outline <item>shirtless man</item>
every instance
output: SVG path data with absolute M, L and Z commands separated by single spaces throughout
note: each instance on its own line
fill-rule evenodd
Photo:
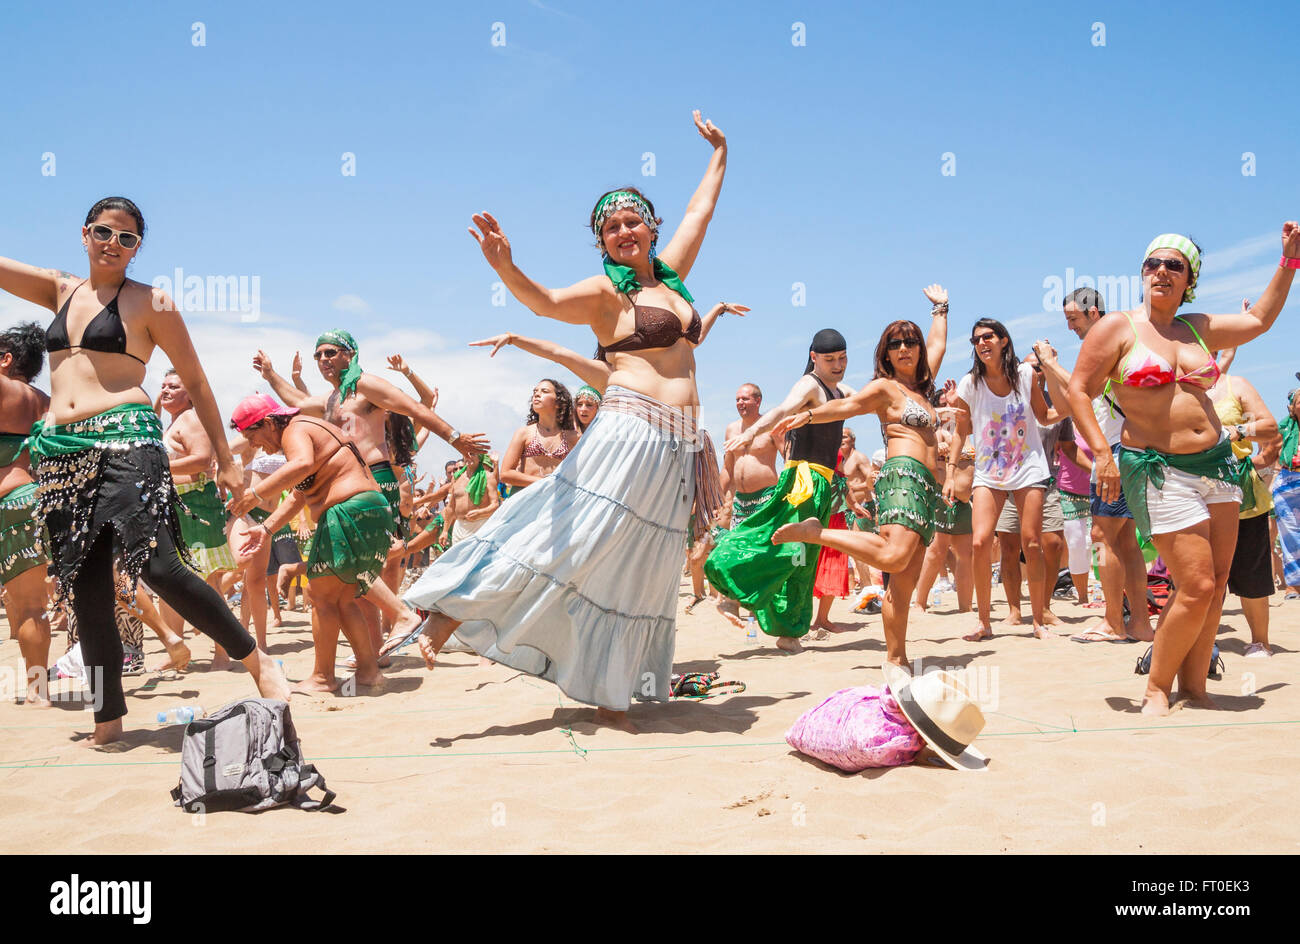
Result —
M 453 475 L 447 500 L 448 508 L 447 518 L 451 520 L 451 543 L 455 544 L 478 531 L 500 505 L 500 499 L 496 469 L 491 459 L 486 454 L 469 459 L 458 468 Z
M 163 377 L 159 402 L 171 419 L 163 438 L 168 453 L 171 476 L 183 506 L 176 509 L 183 537 L 204 581 L 220 593 L 223 575 L 236 569 L 236 561 L 230 548 L 226 531 L 226 513 L 212 476 L 215 469 L 215 451 L 200 421 L 182 379 L 170 369 Z M 172 633 L 183 638 L 184 619 L 164 601 L 160 601 L 164 623 Z M 219 645 L 215 645 L 211 668 L 215 670 L 228 669 L 232 664 L 229 655 Z
M 400 525 L 400 492 L 392 470 L 386 435 L 386 422 L 390 412 L 403 414 L 443 439 L 468 458 L 487 451 L 485 434 L 462 434 L 435 413 L 381 377 L 360 369 L 356 342 L 347 331 L 327 331 L 318 338 L 313 355 L 322 376 L 333 388 L 328 396 L 308 396 L 275 372 L 268 356 L 259 350 L 252 363 L 286 405 L 300 409 L 305 415 L 321 417 L 347 432 L 360 450 L 391 506 L 395 531 Z M 405 625 L 415 618 L 413 613 L 406 613 L 383 581 L 376 581 L 364 598 L 385 612 L 391 622 Z M 376 651 L 382 642 L 378 613 L 367 613 L 367 621 Z
M 721 479 L 725 497 L 724 524 L 728 527 L 738 527 L 755 509 L 763 504 L 775 489 L 778 478 L 775 466 L 778 458 L 784 458 L 784 437 L 765 432 L 756 436 L 749 445 L 734 452 L 725 452 Z M 735 404 L 740 418 L 726 426 L 724 441 L 731 442 L 756 423 L 761 415 L 762 392 L 756 384 L 746 383 L 737 390 Z M 745 626 L 740 618 L 738 604 L 725 598 L 721 598 L 717 609 L 726 619 L 739 627 Z

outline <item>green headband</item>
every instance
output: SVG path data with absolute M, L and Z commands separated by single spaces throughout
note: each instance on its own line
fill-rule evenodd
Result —
M 658 225 L 648 203 L 640 196 L 630 191 L 620 190 L 609 193 L 599 201 L 594 212 L 592 228 L 599 242 L 604 223 L 611 214 L 621 209 L 632 209 L 640 216 L 652 233 L 652 246 L 657 243 Z
M 357 355 L 359 346 L 349 332 L 341 330 L 329 330 L 320 335 L 316 342 L 316 347 L 326 344 L 332 344 L 349 351 L 354 355 L 345 369 L 340 375 L 339 379 L 340 401 L 345 401 L 356 392 L 357 383 L 362 373 Z
M 1181 235 L 1169 233 L 1156 237 L 1148 246 L 1143 258 L 1143 262 L 1155 251 L 1162 249 L 1172 249 L 1178 251 L 1187 259 L 1191 269 L 1191 277 L 1189 281 L 1189 286 L 1185 292 L 1183 302 L 1191 302 L 1195 297 L 1195 293 L 1191 285 L 1199 276 L 1201 261 L 1200 252 L 1191 240 Z
M 595 388 L 587 384 L 585 384 L 579 388 L 574 397 L 575 401 L 584 397 L 592 398 L 599 404 L 603 403 L 603 399 L 601 395 Z

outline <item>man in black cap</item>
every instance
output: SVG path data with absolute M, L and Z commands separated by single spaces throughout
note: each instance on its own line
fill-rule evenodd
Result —
M 779 526 L 816 516 L 825 527 L 832 508 L 834 472 L 842 436 L 842 422 L 802 426 L 786 436 L 786 463 L 772 496 L 739 526 L 722 536 L 705 564 L 705 573 L 714 588 L 753 611 L 764 633 L 777 637 L 777 647 L 793 653 L 803 649 L 798 640 L 808 632 L 813 613 L 812 591 L 819 554 L 800 543 L 773 545 L 770 538 Z M 854 393 L 841 383 L 847 367 L 846 342 L 836 329 L 819 330 L 812 342 L 805 371 L 783 402 L 726 444 L 727 453 L 745 450 L 758 435 L 769 432 L 782 419 Z

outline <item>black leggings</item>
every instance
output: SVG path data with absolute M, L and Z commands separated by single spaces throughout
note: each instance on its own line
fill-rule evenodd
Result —
M 92 698 L 98 706 L 93 714 L 96 724 L 116 720 L 127 713 L 121 678 L 123 650 L 115 620 L 113 529 L 105 526 L 87 552 L 73 585 L 73 611 L 77 622 L 84 664 L 89 673 Z M 255 650 L 255 641 L 233 615 L 222 597 L 181 561 L 168 526 L 158 527 L 153 555 L 147 561 L 141 576 L 155 592 L 187 621 L 224 648 L 235 659 L 243 660 Z

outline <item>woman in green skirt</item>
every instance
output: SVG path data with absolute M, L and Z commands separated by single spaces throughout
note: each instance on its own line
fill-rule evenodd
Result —
M 882 612 L 888 662 L 907 668 L 906 633 L 910 599 L 920 573 L 927 546 L 931 543 L 942 499 L 934 473 L 937 459 L 937 417 L 930 403 L 936 375 L 946 348 L 948 295 L 938 284 L 924 290 L 933 305 L 928 342 L 917 323 L 901 319 L 887 326 L 876 347 L 874 379 L 858 393 L 794 415 L 776 425 L 776 433 L 785 433 L 808 424 L 841 422 L 853 416 L 874 413 L 880 419 L 888 457 L 875 484 L 879 534 L 825 529 L 823 521 L 811 518 L 779 528 L 772 537 L 772 544 L 802 543 L 827 546 L 848 553 L 891 575 Z
M 353 648 L 356 665 L 355 683 L 375 687 L 383 682 L 370 636 L 356 599 L 378 581 L 391 547 L 394 525 L 389 505 L 352 440 L 333 426 L 283 406 L 266 394 L 245 398 L 234 410 L 231 423 L 248 441 L 269 453 L 283 452 L 286 463 L 252 487 L 231 507 L 236 516 L 250 512 L 263 498 L 291 488 L 291 496 L 249 532 L 238 552 L 243 556 L 254 553 L 306 505 L 317 523 L 307 564 L 309 591 L 315 614 L 313 622 L 315 661 L 312 675 L 294 687 L 302 691 L 333 691 L 341 685 L 334 672 L 337 638 L 340 630 Z

